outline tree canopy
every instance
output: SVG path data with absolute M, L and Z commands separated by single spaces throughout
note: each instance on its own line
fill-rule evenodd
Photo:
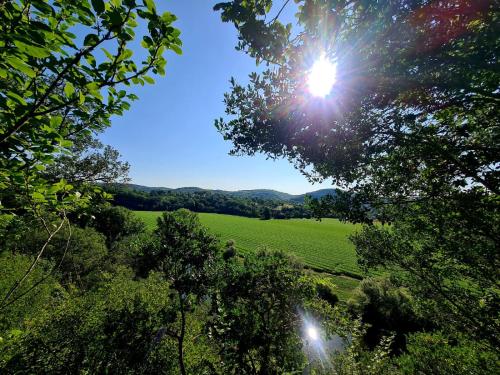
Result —
M 363 1 L 298 1 L 297 30 L 280 24 L 278 19 L 267 20 L 272 0 L 220 2 L 215 8 L 221 10 L 223 20 L 234 22 L 240 36 L 240 47 L 253 56 L 270 64 L 271 68 L 261 74 L 251 73 L 249 85 L 243 86 L 233 81 L 232 91 L 224 97 L 229 121 L 217 120 L 216 125 L 225 138 L 234 142 L 233 154 L 263 152 L 269 156 L 289 158 L 313 180 L 331 177 L 335 184 L 370 188 L 385 197 L 403 198 L 439 194 L 442 184 L 470 188 L 479 186 L 490 192 L 498 193 L 499 171 L 494 167 L 498 159 L 498 81 L 499 17 L 495 1 L 442 1 L 408 0 L 375 2 Z M 337 65 L 337 78 L 331 94 L 323 100 L 312 97 L 306 85 L 308 71 L 314 61 L 324 54 Z
M 148 74 L 165 74 L 165 51 L 170 50 L 181 54 L 180 32 L 171 25 L 177 18 L 171 13 L 158 14 L 154 2 L 149 0 L 140 3 L 134 0 L 58 1 L 33 0 L 9 1 L 0 3 L 0 124 L 0 195 L 16 193 L 20 198 L 11 206 L 1 206 L 2 211 L 29 208 L 38 205 L 67 208 L 80 197 L 66 181 L 49 181 L 40 174 L 59 154 L 67 151 L 79 139 L 101 131 L 110 125 L 110 117 L 123 114 L 138 97 L 128 89 L 133 85 L 155 82 Z M 134 56 L 131 44 L 140 37 L 142 51 Z M 136 35 L 140 25 L 146 26 L 144 35 Z
M 457 330 L 465 329 L 478 339 L 486 339 L 491 345 L 498 346 L 498 306 L 500 295 L 498 288 L 499 200 L 499 112 L 500 90 L 499 55 L 500 39 L 498 35 L 500 16 L 498 1 L 418 0 L 373 1 L 353 0 L 297 0 L 296 26 L 280 24 L 280 12 L 292 2 L 286 1 L 273 18 L 271 14 L 273 2 L 269 0 L 235 1 L 216 4 L 223 21 L 233 22 L 239 34 L 238 48 L 268 65 L 262 73 L 250 73 L 250 84 L 242 85 L 233 80 L 231 91 L 225 95 L 227 119 L 217 119 L 215 125 L 224 138 L 233 142 L 233 155 L 263 153 L 272 158 L 286 157 L 314 182 L 331 177 L 336 185 L 348 188 L 349 193 L 315 203 L 315 208 L 321 212 L 336 211 L 347 220 L 371 224 L 376 221 L 391 222 L 391 226 L 368 226 L 353 239 L 362 265 L 368 268 L 385 267 L 402 278 L 401 282 L 409 287 L 432 317 Z M 324 57 L 336 65 L 337 77 L 331 91 L 325 98 L 314 97 L 308 90 L 307 78 L 314 61 Z

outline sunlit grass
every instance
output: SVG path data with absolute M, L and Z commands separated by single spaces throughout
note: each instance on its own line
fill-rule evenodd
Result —
M 253 218 L 217 214 L 201 213 L 199 215 L 202 224 L 206 226 L 223 241 L 234 240 L 237 249 L 243 253 L 253 252 L 261 248 L 266 248 L 272 250 L 280 250 L 295 256 L 307 266 L 320 270 L 337 273 L 342 273 L 361 276 L 361 272 L 356 263 L 356 254 L 352 244 L 347 237 L 354 232 L 358 226 L 341 222 L 335 219 L 324 219 L 320 222 L 306 219 L 274 220 L 265 221 Z M 156 218 L 162 213 L 158 212 L 136 211 L 137 215 L 143 219 L 152 230 L 156 225 Z

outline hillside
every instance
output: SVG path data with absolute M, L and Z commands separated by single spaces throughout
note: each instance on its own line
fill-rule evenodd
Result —
M 149 193 L 155 191 L 159 191 L 179 193 L 186 193 L 209 192 L 215 193 L 228 196 L 252 199 L 258 199 L 299 203 L 303 203 L 306 196 L 310 196 L 314 198 L 320 198 L 326 195 L 335 195 L 337 191 L 336 189 L 321 189 L 303 194 L 295 195 L 270 189 L 259 189 L 245 190 L 231 191 L 215 189 L 207 189 L 196 187 L 183 187 L 179 188 L 157 187 L 152 187 L 134 184 L 117 184 L 123 187 L 138 191 Z

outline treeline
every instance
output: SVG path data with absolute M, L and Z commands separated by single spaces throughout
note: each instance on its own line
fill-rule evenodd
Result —
M 194 212 L 216 213 L 252 217 L 259 217 L 263 219 L 311 218 L 311 213 L 306 205 L 281 201 L 256 198 L 243 198 L 220 193 L 207 191 L 191 192 L 178 192 L 161 190 L 141 191 L 129 188 L 122 185 L 114 184 L 104 186 L 105 190 L 113 196 L 112 201 L 114 205 L 122 206 L 132 210 L 155 211 L 173 211 L 182 208 L 188 209 Z

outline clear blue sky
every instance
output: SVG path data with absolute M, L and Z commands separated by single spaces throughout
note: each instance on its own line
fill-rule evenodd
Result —
M 112 126 L 100 137 L 104 142 L 117 148 L 131 165 L 130 177 L 134 183 L 152 186 L 178 187 L 187 186 L 231 190 L 266 188 L 297 194 L 331 186 L 325 183 L 312 185 L 286 160 L 275 161 L 267 160 L 263 156 L 245 157 L 228 156 L 231 143 L 224 141 L 213 125 L 215 119 L 224 116 L 223 94 L 229 89 L 229 80 L 232 75 L 240 82 L 246 82 L 248 73 L 257 69 L 254 60 L 234 49 L 237 41 L 236 30 L 232 24 L 222 23 L 219 14 L 211 9 L 217 1 L 201 0 L 156 0 L 159 12 L 167 10 L 179 17 L 175 24 L 180 30 L 183 43 L 183 55 L 167 54 L 167 73 L 165 77 L 155 77 L 156 84 L 133 89 L 140 98 L 123 117 L 114 117 Z M 291 8 L 286 17 L 291 17 Z

